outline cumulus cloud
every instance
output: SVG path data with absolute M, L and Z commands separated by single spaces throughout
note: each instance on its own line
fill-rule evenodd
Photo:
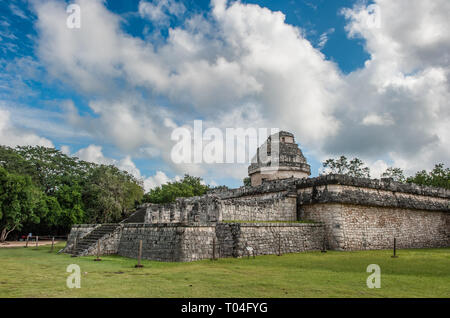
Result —
M 73 155 L 76 157 L 84 161 L 100 164 L 108 165 L 112 164 L 116 161 L 115 160 L 107 158 L 103 155 L 102 148 L 101 146 L 94 145 L 90 145 L 87 147 L 79 150 Z
M 19 146 L 26 146 L 28 145 L 33 146 L 37 145 L 47 147 L 53 147 L 53 143 L 49 140 L 47 138 L 41 137 L 31 131 L 21 127 L 18 127 L 11 122 L 11 115 L 9 111 L 4 109 L 0 108 L 0 144 L 12 147 Z
M 144 186 L 147 192 L 149 190 L 170 182 L 179 181 L 181 178 L 178 176 L 176 176 L 172 179 L 168 177 L 165 173 L 161 171 L 157 171 L 154 176 L 149 177 L 144 180 Z
M 72 155 L 82 160 L 99 164 L 110 165 L 114 165 L 118 168 L 129 173 L 139 180 L 143 182 L 145 192 L 147 192 L 151 189 L 171 181 L 177 181 L 181 179 L 178 175 L 171 179 L 162 171 L 156 171 L 155 175 L 147 177 L 141 174 L 141 171 L 136 166 L 132 159 L 129 155 L 119 160 L 107 157 L 103 153 L 102 146 L 94 145 L 92 144 L 87 147 L 79 150 Z M 69 149 L 64 145 L 61 149 L 64 153 L 68 154 Z
M 146 18 L 150 20 L 154 23 L 158 25 L 169 25 L 171 16 L 175 17 L 179 17 L 183 15 L 186 10 L 185 6 L 180 2 L 173 0 L 155 0 L 150 2 L 142 0 L 139 3 L 138 9 L 140 16 Z
M 136 166 L 132 160 L 131 156 L 126 156 L 122 159 L 118 160 L 106 157 L 103 153 L 102 146 L 94 145 L 92 144 L 87 147 L 79 150 L 72 155 L 82 160 L 98 164 L 109 165 L 115 165 L 120 169 L 126 171 L 138 179 L 142 178 L 140 171 Z
M 316 48 L 302 36 L 302 30 L 286 23 L 284 14 L 251 4 L 213 0 L 209 16 L 189 16 L 181 27 L 169 28 L 166 41 L 158 46 L 125 33 L 121 28 L 122 17 L 108 11 L 101 0 L 78 0 L 84 14 L 82 28 L 78 30 L 63 28 L 66 17 L 63 4 L 55 1 L 37 2 L 38 56 L 50 74 L 75 88 L 90 99 L 89 105 L 95 116 L 80 115 L 74 106 L 66 112 L 70 125 L 82 128 L 97 138 L 113 144 L 125 153 L 150 157 L 159 156 L 176 172 L 188 171 L 205 176 L 214 173 L 232 173 L 237 178 L 245 177 L 245 166 L 224 168 L 201 165 L 174 165 L 169 156 L 173 143 L 168 142 L 171 131 L 178 126 L 189 125 L 201 115 L 208 127 L 243 127 L 247 124 L 254 127 L 276 127 L 294 132 L 297 140 L 319 159 L 339 154 L 361 157 L 374 167 L 392 164 L 412 172 L 418 168 L 430 168 L 433 163 L 450 159 L 449 55 L 450 43 L 448 12 L 450 4 L 447 0 L 428 2 L 420 0 L 375 1 L 376 8 L 359 3 L 342 11 L 348 22 L 346 29 L 349 36 L 362 38 L 370 58 L 361 69 L 345 75 Z M 161 0 L 152 2 L 140 1 L 139 12 L 142 17 L 165 24 L 169 15 L 181 15 L 184 11 L 176 1 Z M 161 96 L 168 100 L 171 107 L 159 106 L 156 99 Z M 141 90 L 155 99 L 142 98 Z M 321 46 L 326 44 L 327 35 L 323 35 Z
M 394 1 L 379 0 L 374 3 L 378 6 L 377 10 L 371 10 L 369 6 L 359 5 L 343 11 L 349 22 L 346 28 L 350 37 L 360 37 L 365 39 L 365 47 L 371 56 L 364 68 L 352 73 L 346 78 L 348 89 L 345 94 L 349 106 L 340 110 L 338 118 L 346 129 L 341 130 L 326 143 L 324 148 L 325 152 L 346 152 L 355 153 L 374 161 L 387 153 L 392 164 L 400 167 L 412 173 L 421 167 L 430 169 L 434 163 L 442 161 L 449 165 L 450 151 L 450 134 L 448 129 L 450 122 L 450 86 L 449 82 L 450 66 L 450 35 L 444 31 L 450 27 L 447 13 L 450 9 L 450 2 L 444 1 L 425 2 L 421 1 Z M 380 13 L 379 25 L 368 23 L 369 14 Z

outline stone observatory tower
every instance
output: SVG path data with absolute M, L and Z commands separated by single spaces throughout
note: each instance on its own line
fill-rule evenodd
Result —
M 248 168 L 248 174 L 251 179 L 251 186 L 257 186 L 261 184 L 266 180 L 271 180 L 292 178 L 307 178 L 310 174 L 310 167 L 295 141 L 293 134 L 285 131 L 279 131 L 281 132 L 269 136 L 265 143 L 257 149 L 257 153 L 253 159 L 251 164 Z

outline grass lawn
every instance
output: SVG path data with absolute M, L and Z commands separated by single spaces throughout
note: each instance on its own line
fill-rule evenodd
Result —
M 94 257 L 83 257 L 73 258 L 65 254 L 49 253 L 50 247 L 45 245 L 34 251 L 34 247 L 0 248 L 0 297 L 450 297 L 450 248 L 442 249 L 421 249 L 399 250 L 397 259 L 391 258 L 392 250 L 347 252 L 330 251 L 326 253 L 314 252 L 294 254 L 259 256 L 254 259 L 221 259 L 217 261 L 204 260 L 190 263 L 167 263 L 152 261 L 143 261 L 144 268 L 135 269 L 136 260 L 115 256 L 103 256 L 101 262 L 93 262 Z M 81 268 L 81 289 L 70 289 L 66 287 L 66 279 L 71 274 L 66 272 L 66 267 L 70 264 L 78 264 Z M 378 264 L 381 268 L 381 289 L 369 289 L 366 285 L 366 278 L 372 273 L 367 273 L 366 269 L 369 264 Z M 65 244 L 59 244 L 55 250 L 62 248 Z

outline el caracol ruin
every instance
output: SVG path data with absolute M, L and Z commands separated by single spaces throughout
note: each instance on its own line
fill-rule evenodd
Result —
M 95 224 L 73 225 L 64 252 L 78 256 L 95 255 L 99 245 L 101 254 L 114 254 L 136 258 L 142 240 L 142 258 L 163 261 L 191 261 L 216 257 L 244 257 L 251 251 L 256 255 L 300 252 L 320 249 L 347 250 L 390 249 L 395 237 L 399 248 L 450 247 L 450 190 L 398 183 L 388 179 L 372 179 L 354 178 L 342 175 L 328 175 L 310 178 L 310 167 L 296 143 L 292 134 L 285 131 L 269 137 L 268 141 L 259 148 L 256 156 L 248 170 L 252 186 L 209 193 L 200 197 L 179 198 L 172 204 L 144 204 L 127 219 L 117 224 Z

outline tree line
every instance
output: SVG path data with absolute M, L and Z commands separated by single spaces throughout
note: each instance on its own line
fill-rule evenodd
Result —
M 388 167 L 381 175 L 382 178 L 389 178 L 396 182 L 405 183 L 412 183 L 420 185 L 439 187 L 443 188 L 450 189 L 450 168 L 445 168 L 444 163 L 437 163 L 431 171 L 422 170 L 415 173 L 415 175 L 406 177 L 403 170 L 400 168 L 392 167 Z M 337 174 L 342 174 L 357 177 L 370 178 L 370 170 L 360 158 L 353 158 L 352 160 L 348 160 L 345 156 L 341 156 L 338 158 L 332 158 L 325 161 L 322 164 L 326 174 L 330 173 Z
M 12 148 L 0 145 L 0 241 L 4 241 L 10 233 L 24 233 L 67 234 L 73 224 L 88 223 L 100 223 L 117 222 L 128 216 L 142 200 L 144 193 L 142 183 L 130 174 L 111 165 L 100 165 L 83 161 L 67 155 L 56 149 L 37 146 L 33 147 L 29 146 Z

